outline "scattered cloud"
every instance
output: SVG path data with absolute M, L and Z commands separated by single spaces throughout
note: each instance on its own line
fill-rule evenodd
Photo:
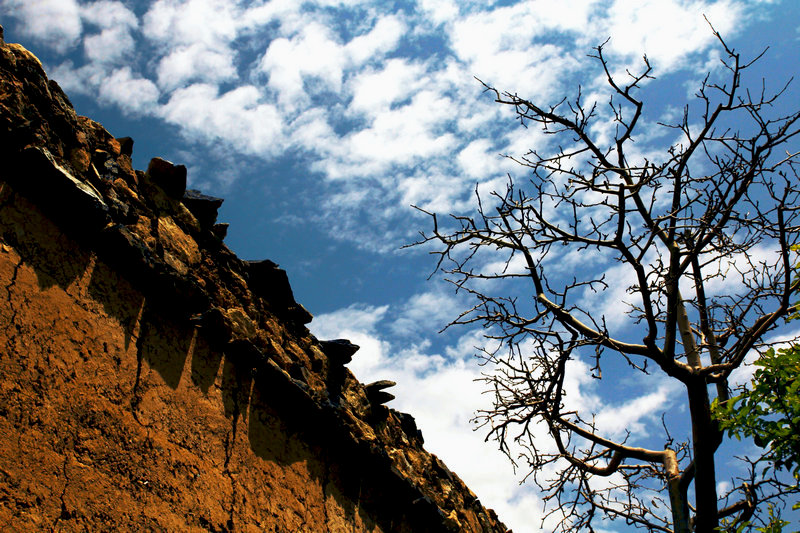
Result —
M 420 2 L 420 13 L 394 12 L 365 1 L 273 2 L 244 6 L 234 0 L 156 0 L 138 17 L 120 1 L 101 0 L 94 3 L 4 0 L 3 7 L 12 8 L 30 35 L 63 53 L 83 41 L 83 65 L 73 58 L 56 67 L 66 86 L 88 94 L 98 90 L 104 101 L 126 111 L 160 117 L 179 128 L 186 138 L 205 143 L 227 143 L 230 149 L 269 161 L 295 146 L 303 150 L 318 179 L 336 189 L 336 209 L 354 213 L 369 209 L 386 225 L 408 215 L 408 202 L 446 211 L 467 206 L 472 182 L 482 182 L 483 191 L 495 186 L 514 167 L 496 153 L 517 154 L 546 141 L 534 131 L 524 132 L 501 119 L 508 111 L 480 97 L 481 87 L 472 75 L 503 90 L 518 91 L 536 101 L 551 101 L 571 92 L 581 77 L 586 77 L 586 54 L 601 36 L 613 36 L 608 49 L 624 59 L 646 52 L 662 74 L 683 66 L 689 57 L 710 49 L 714 39 L 701 15 L 706 14 L 721 32 L 735 32 L 750 12 L 743 2 L 732 0 L 617 1 L 609 6 L 598 1 L 572 0 L 566 4 L 538 1 L 491 7 L 477 2 Z M 374 241 L 359 234 L 371 227 L 343 220 L 336 226 L 352 228 L 336 236 L 365 243 Z M 437 37 L 441 44 L 421 52 L 414 42 Z M 367 184 L 376 192 L 365 196 L 348 190 Z M 338 17 L 348 12 L 359 13 L 356 18 Z
M 661 75 L 684 66 L 688 58 L 709 48 L 716 40 L 704 16 L 724 35 L 731 36 L 737 31 L 745 17 L 745 4 L 732 0 L 712 1 L 698 0 L 616 0 L 608 10 L 608 21 L 603 23 L 599 32 L 606 31 L 604 37 L 611 37 L 608 50 L 636 59 L 646 54 Z
M 180 125 L 186 135 L 201 142 L 212 143 L 218 142 L 233 143 L 246 153 L 270 157 L 280 152 L 283 128 L 282 116 L 273 104 L 264 101 L 263 96 L 259 89 L 251 85 L 244 85 L 224 93 L 220 94 L 218 87 L 208 84 L 194 84 L 190 86 L 174 91 L 169 100 L 160 110 L 161 115 L 170 123 Z
M 676 399 L 681 391 L 681 384 L 671 379 L 665 378 L 662 383 L 655 387 L 647 387 L 655 391 L 631 398 L 617 404 L 607 405 L 598 415 L 595 420 L 599 429 L 612 438 L 620 439 L 630 432 L 640 439 L 647 437 L 655 425 L 649 425 L 658 421 L 658 417 L 667 410 Z M 651 377 L 650 379 L 656 380 L 659 378 Z
M 226 45 L 236 38 L 241 23 L 239 18 L 242 13 L 236 2 L 228 0 L 157 0 L 151 4 L 143 18 L 143 32 L 148 39 L 164 49 L 169 50 L 178 47 L 201 44 L 210 49 Z
M 307 94 L 309 79 L 321 81 L 323 90 L 337 93 L 341 91 L 345 70 L 359 67 L 370 60 L 383 55 L 396 47 L 405 30 L 405 26 L 397 16 L 389 15 L 378 19 L 371 30 L 342 45 L 333 30 L 321 22 L 311 21 L 296 35 L 273 39 L 259 63 L 258 69 L 268 76 L 268 85 L 277 92 L 279 101 L 291 112 L 310 101 Z
M 4 11 L 20 21 L 22 34 L 30 37 L 60 53 L 65 53 L 78 44 L 83 28 L 80 5 L 76 0 L 3 0 L 1 5 Z
M 233 56 L 226 50 L 217 50 L 206 47 L 202 44 L 196 43 L 191 45 L 179 47 L 173 50 L 159 62 L 157 70 L 158 84 L 166 90 L 173 90 L 193 81 L 216 84 L 236 77 L 236 70 L 233 64 Z
M 103 79 L 102 84 L 99 88 L 99 101 L 117 106 L 124 112 L 128 114 L 152 114 L 156 107 L 159 94 L 159 90 L 153 82 L 147 79 L 134 75 L 129 67 L 125 67 L 114 70 L 108 77 Z
M 80 11 L 83 19 L 89 27 L 96 27 L 101 29 L 100 33 L 87 34 L 83 41 L 85 57 L 91 62 L 106 63 L 115 63 L 129 56 L 135 50 L 135 43 L 132 32 L 138 28 L 138 20 L 135 14 L 120 2 L 105 0 L 82 6 Z
M 322 81 L 331 91 L 339 91 L 341 86 L 344 66 L 347 59 L 342 46 L 338 44 L 327 27 L 313 21 L 303 29 L 301 35 L 291 39 L 282 37 L 272 41 L 260 62 L 259 69 L 267 75 L 269 86 L 278 93 L 279 102 L 294 110 L 296 100 L 301 100 L 306 96 L 305 85 L 305 78 L 312 77 Z
M 364 70 L 354 75 L 350 83 L 353 97 L 349 108 L 354 113 L 362 113 L 369 116 L 389 108 L 398 102 L 407 98 L 409 93 L 414 93 L 423 87 L 426 81 L 426 75 L 424 66 L 418 62 L 403 58 L 393 58 L 388 60 L 378 69 L 368 67 Z
M 436 25 L 452 21 L 459 15 L 459 9 L 457 4 L 452 0 L 420 0 L 419 4 L 428 19 Z
M 425 292 L 414 295 L 405 302 L 400 310 L 399 315 L 389 327 L 394 334 L 400 336 L 410 336 L 424 332 L 429 332 L 431 328 L 442 329 L 458 315 L 463 305 L 462 299 L 458 298 L 450 291 L 442 291 L 436 292 Z

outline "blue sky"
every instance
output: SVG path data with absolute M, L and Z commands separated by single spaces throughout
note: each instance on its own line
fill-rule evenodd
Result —
M 731 45 L 749 57 L 771 46 L 750 80 L 757 87 L 763 74 L 774 88 L 800 72 L 800 2 L 785 0 L 450 1 L 288 0 L 159 0 L 155 1 L 1 0 L 0 19 L 8 42 L 20 42 L 39 56 L 50 76 L 61 84 L 80 113 L 100 121 L 113 135 L 134 137 L 134 167 L 142 169 L 158 155 L 189 167 L 189 185 L 225 199 L 219 220 L 231 224 L 226 242 L 242 259 L 272 259 L 288 271 L 297 299 L 316 316 L 310 328 L 321 338 L 347 337 L 363 347 L 350 366 L 362 381 L 386 378 L 397 380 L 395 408 L 414 414 L 423 431 L 428 449 L 441 456 L 516 533 L 538 531 L 543 507 L 534 486 L 519 484 L 506 459 L 469 426 L 474 410 L 489 406 L 476 379 L 482 370 L 473 357 L 482 332 L 457 328 L 437 333 L 469 303 L 436 277 L 426 280 L 435 263 L 422 249 L 400 250 L 430 223 L 411 204 L 442 213 L 470 211 L 475 185 L 483 192 L 503 186 L 507 173 L 524 177 L 525 171 L 498 154 L 520 154 L 550 142 L 537 131 L 518 127 L 508 110 L 492 102 L 475 78 L 541 103 L 555 103 L 581 85 L 588 98 L 605 101 L 604 78 L 587 53 L 610 37 L 606 50 L 616 73 L 639 66 L 646 52 L 656 75 L 641 91 L 647 106 L 640 142 L 642 153 L 656 153 L 673 139 L 654 124 L 681 110 L 708 71 L 718 74 L 720 49 L 702 15 L 706 15 Z M 574 401 L 595 413 L 611 436 L 631 427 L 643 438 L 662 439 L 659 429 L 661 412 L 681 413 L 683 393 L 665 380 L 644 384 L 612 366 L 601 386 L 582 373 L 579 360 L 571 387 Z M 566 257 L 561 268 L 574 273 L 608 267 L 595 257 Z M 604 294 L 610 316 L 620 294 Z M 799 102 L 796 82 L 785 100 Z

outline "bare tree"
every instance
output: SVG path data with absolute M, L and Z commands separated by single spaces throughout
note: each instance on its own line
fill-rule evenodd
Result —
M 715 457 L 724 438 L 708 408 L 712 399 L 728 400 L 730 374 L 744 363 L 746 355 L 769 345 L 768 335 L 795 308 L 793 298 L 800 286 L 793 273 L 793 246 L 798 243 L 798 203 L 800 188 L 792 147 L 800 131 L 800 111 L 777 117 L 773 106 L 786 89 L 752 92 L 742 88 L 742 75 L 756 60 L 746 63 L 714 32 L 724 52 L 725 83 L 704 79 L 692 109 L 688 105 L 676 124 L 661 124 L 676 140 L 659 159 L 635 155 L 633 136 L 643 114 L 644 101 L 637 96 L 652 70 L 646 56 L 640 73 L 627 72 L 625 83 L 619 83 L 599 45 L 592 56 L 605 72 L 611 95 L 608 113 L 578 96 L 545 108 L 514 94 L 486 86 L 498 103 L 511 106 L 522 125 L 538 125 L 558 147 L 547 154 L 536 150 L 512 159 L 531 171 L 522 184 L 510 177 L 506 189 L 477 199 L 476 214 L 451 216 L 445 222 L 429 211 L 433 226 L 415 245 L 430 245 L 447 279 L 476 298 L 476 304 L 452 322 L 486 327 L 487 344 L 480 355 L 491 365 L 485 374 L 495 405 L 477 416 L 513 461 L 521 460 L 544 492 L 551 513 L 561 513 L 558 530 L 591 529 L 594 519 L 619 519 L 652 532 L 708 532 L 753 520 L 759 505 L 796 489 L 775 477 L 764 477 L 755 465 L 733 483 L 731 492 L 718 495 Z M 602 366 L 616 361 L 646 379 L 672 378 L 685 387 L 692 436 L 683 442 L 672 437 L 667 419 L 663 417 L 664 447 L 646 448 L 635 433 L 614 441 L 594 420 L 594 413 L 570 410 L 565 380 L 576 359 L 593 362 L 592 375 L 602 380 Z M 624 271 L 623 287 L 613 287 L 604 275 L 579 272 L 583 279 L 566 274 L 561 264 L 569 252 L 598 257 Z M 627 291 L 613 322 L 600 305 L 615 288 Z M 611 142 L 601 142 L 599 120 L 613 121 Z M 505 269 L 487 267 L 486 255 L 501 255 Z

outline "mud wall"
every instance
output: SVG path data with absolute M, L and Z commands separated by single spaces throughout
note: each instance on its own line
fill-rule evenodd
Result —
M 306 420 L 281 417 L 293 407 L 279 404 L 292 398 L 269 397 L 253 384 L 260 376 L 238 371 L 229 358 L 212 350 L 198 330 L 178 327 L 167 314 L 155 310 L 128 281 L 66 236 L 35 207 L 5 186 L 0 193 L 0 283 L 5 303 L 0 309 L 0 346 L 4 347 L 0 364 L 0 528 L 18 531 L 40 529 L 72 530 L 351 531 L 394 531 L 393 518 L 375 519 L 360 504 L 359 478 L 302 428 Z
M 319 341 L 304 326 L 313 317 L 294 300 L 286 273 L 269 261 L 250 263 L 238 259 L 223 243 L 225 229 L 215 222 L 220 200 L 187 190 L 185 168 L 155 158 L 146 172 L 131 169 L 131 139 L 116 139 L 100 125 L 76 114 L 57 84 L 47 78 L 37 59 L 21 47 L 0 41 L 0 531 L 128 531 L 421 532 L 430 531 L 505 532 L 505 527 L 439 459 L 426 451 L 412 416 L 387 407 L 386 383 L 360 384 L 345 366 L 357 348 L 345 340 Z

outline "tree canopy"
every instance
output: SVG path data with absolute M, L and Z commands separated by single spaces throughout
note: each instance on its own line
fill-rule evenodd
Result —
M 645 530 L 669 532 L 712 531 L 724 522 L 734 527 L 750 522 L 767 502 L 780 500 L 791 489 L 776 475 L 761 475 L 752 464 L 727 493 L 719 494 L 716 456 L 725 435 L 710 411 L 712 399 L 720 405 L 738 405 L 729 395 L 729 379 L 753 350 L 767 351 L 776 341 L 770 335 L 795 308 L 792 302 L 800 284 L 792 275 L 798 235 L 799 183 L 796 164 L 800 111 L 781 114 L 773 111 L 786 86 L 770 91 L 764 83 L 754 92 L 742 79 L 755 61 L 744 61 L 717 33 L 725 77 L 710 73 L 675 121 L 658 123 L 671 142 L 661 153 L 647 152 L 634 144 L 646 105 L 642 95 L 654 72 L 646 57 L 640 72 L 616 72 L 599 45 L 592 56 L 602 69 L 610 94 L 607 103 L 581 93 L 547 106 L 485 84 L 497 103 L 510 107 L 521 124 L 540 128 L 542 145 L 521 156 L 507 156 L 529 170 L 526 180 L 509 176 L 505 189 L 482 195 L 476 187 L 476 211 L 444 218 L 429 211 L 433 227 L 415 244 L 429 247 L 446 278 L 476 301 L 451 323 L 485 327 L 486 344 L 479 355 L 488 363 L 485 380 L 494 402 L 476 418 L 514 463 L 524 465 L 543 492 L 551 516 L 558 516 L 557 530 L 592 529 L 600 519 L 618 519 Z M 590 373 L 599 383 L 613 388 L 626 367 L 636 379 L 677 383 L 684 391 L 689 438 L 682 440 L 676 431 L 678 414 L 662 417 L 663 447 L 632 429 L 617 434 L 601 424 L 590 407 L 574 400 L 574 372 Z M 617 369 L 614 376 L 602 375 L 608 364 Z

